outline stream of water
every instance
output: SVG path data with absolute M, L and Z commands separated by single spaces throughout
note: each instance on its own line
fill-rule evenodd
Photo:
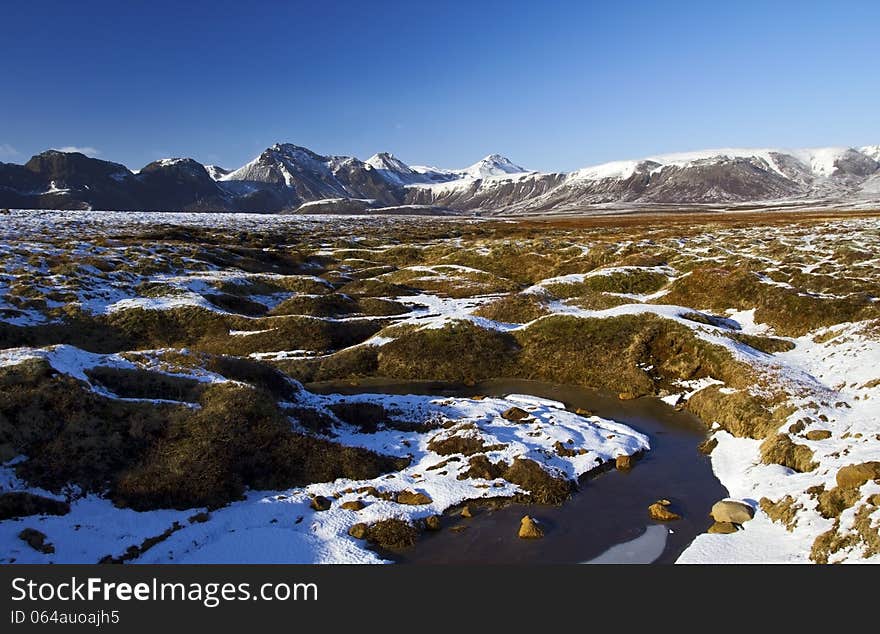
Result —
M 475 517 L 468 519 L 452 516 L 444 517 L 444 531 L 423 534 L 416 546 L 404 552 L 381 554 L 400 563 L 672 563 L 697 535 L 704 532 L 712 522 L 708 514 L 712 504 L 728 494 L 711 470 L 710 460 L 696 449 L 705 436 L 705 426 L 690 413 L 676 410 L 654 397 L 623 401 L 611 394 L 584 388 L 521 380 L 495 380 L 471 386 L 369 379 L 356 383 L 328 382 L 306 386 L 315 392 L 417 394 L 466 397 L 475 395 L 500 396 L 513 393 L 530 394 L 563 402 L 569 409 L 584 408 L 600 416 L 626 424 L 650 437 L 651 449 L 627 473 L 613 470 L 580 481 L 579 491 L 561 506 L 509 504 L 498 508 L 476 507 Z M 650 521 L 646 507 L 662 497 L 670 500 L 683 519 L 663 524 Z M 538 540 L 521 540 L 517 535 L 521 517 L 528 514 L 540 520 L 546 536 Z M 466 527 L 460 530 L 449 530 L 456 526 Z

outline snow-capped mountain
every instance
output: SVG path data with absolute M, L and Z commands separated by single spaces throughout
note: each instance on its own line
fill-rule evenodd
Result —
M 497 154 L 491 154 L 461 171 L 461 174 L 466 177 L 469 176 L 473 178 L 486 178 L 527 172 L 527 170 L 515 164 L 507 158 Z
M 527 170 L 500 155 L 492 154 L 464 169 L 450 169 L 411 165 L 388 153 L 377 153 L 365 161 L 349 156 L 321 155 L 295 144 L 275 144 L 241 168 L 231 171 L 185 158 L 160 159 L 135 172 L 120 164 L 53 150 L 37 155 L 23 165 L 0 163 L 0 207 L 51 208 L 89 208 L 131 210 L 209 210 L 267 212 L 290 211 L 312 212 L 405 211 L 425 210 L 458 213 L 520 214 L 529 213 L 589 213 L 606 209 L 739 204 L 868 205 L 880 198 L 880 146 L 801 149 L 721 149 L 663 155 L 601 164 L 566 173 L 544 173 Z
M 722 149 L 662 155 L 635 160 L 610 162 L 566 173 L 519 173 L 492 176 L 479 181 L 463 178 L 439 185 L 409 187 L 407 202 L 491 213 L 589 212 L 590 208 L 624 206 L 733 204 L 753 202 L 814 201 L 832 203 L 872 195 L 880 184 L 880 162 L 872 155 L 875 145 L 864 148 L 827 148 L 792 150 L 760 149 Z
M 390 183 L 384 172 L 356 158 L 343 156 L 322 156 L 306 148 L 291 144 L 276 144 L 266 150 L 253 161 L 223 177 L 220 182 L 232 185 L 231 191 L 241 191 L 239 183 L 244 183 L 259 187 L 267 186 L 280 192 L 285 200 L 297 205 L 318 200 L 337 198 L 343 199 L 350 198 L 370 199 L 391 205 L 400 203 L 402 199 L 398 184 Z

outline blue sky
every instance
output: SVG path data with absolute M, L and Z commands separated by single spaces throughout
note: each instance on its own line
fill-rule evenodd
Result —
M 294 142 L 320 152 L 367 157 L 376 151 L 390 151 L 409 163 L 461 167 L 495 151 L 535 170 L 568 170 L 605 161 L 709 147 L 855 145 L 880 143 L 880 1 L 791 2 L 585 1 L 357 2 L 203 2 L 43 2 L 4 2 L 0 60 L 0 161 L 21 162 L 46 148 L 76 146 L 135 168 L 162 156 L 187 156 L 228 167 L 239 166 L 276 141 Z

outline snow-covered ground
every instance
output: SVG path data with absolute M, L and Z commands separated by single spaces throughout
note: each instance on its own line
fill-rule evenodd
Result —
M 470 468 L 464 455 L 439 455 L 428 446 L 432 439 L 454 436 L 475 438 L 490 448 L 484 453 L 490 461 L 511 463 L 518 458 L 533 460 L 552 475 L 572 480 L 616 457 L 649 450 L 648 438 L 625 425 L 595 416 L 582 416 L 566 411 L 561 403 L 526 395 L 512 394 L 505 398 L 464 399 L 360 394 L 356 397 L 333 395 L 321 396 L 302 391 L 297 403 L 332 415 L 331 407 L 339 402 L 376 404 L 395 412 L 394 419 L 450 422 L 451 427 L 421 432 L 384 428 L 368 434 L 342 423 L 334 429 L 332 440 L 341 444 L 366 448 L 383 454 L 411 458 L 409 465 L 400 471 L 366 480 L 344 479 L 281 491 L 250 491 L 245 498 L 210 513 L 208 521 L 187 520 L 206 509 L 135 511 L 114 507 L 110 501 L 95 495 L 74 498 L 68 515 L 0 520 L 0 560 L 4 563 L 84 563 L 124 555 L 128 549 L 172 529 L 170 535 L 136 559 L 141 563 L 382 563 L 381 557 L 347 533 L 354 523 L 371 523 L 390 518 L 417 521 L 443 512 L 450 507 L 470 500 L 513 496 L 523 489 L 501 478 L 486 480 L 462 475 Z M 0 367 L 12 366 L 32 358 L 44 358 L 57 371 L 89 383 L 85 370 L 99 366 L 130 368 L 136 365 L 113 355 L 95 355 L 65 345 L 45 350 L 17 349 L 0 352 Z M 50 492 L 30 487 L 16 476 L 13 467 L 20 458 L 0 468 L 0 492 L 23 491 L 63 500 Z M 365 493 L 370 486 L 384 493 L 411 491 L 427 495 L 428 502 L 412 506 Z M 26 526 L 44 532 L 55 551 L 42 554 L 17 538 Z M 501 415 L 513 406 L 530 413 L 527 421 L 510 421 Z M 313 496 L 325 496 L 333 501 L 331 509 L 318 512 L 310 504 Z M 191 376 L 201 381 L 224 381 L 223 377 L 197 372 Z M 358 500 L 365 502 L 363 510 L 346 510 L 341 505 Z M 91 386 L 103 396 L 118 398 L 105 390 Z M 557 452 L 559 443 L 572 452 Z
M 807 420 L 791 438 L 811 451 L 816 468 L 801 472 L 761 461 L 761 439 L 737 438 L 706 419 L 716 446 L 711 455 L 713 469 L 732 497 L 749 503 L 757 513 L 734 534 L 701 534 L 681 555 L 681 563 L 750 562 L 808 562 L 815 539 L 836 525 L 818 512 L 817 489 L 833 490 L 840 467 L 880 460 L 880 332 L 875 321 L 842 322 L 795 337 L 780 337 L 769 325 L 756 322 L 755 310 L 730 310 L 707 324 L 691 319 L 696 307 L 666 303 L 669 284 L 687 277 L 694 266 L 749 267 L 764 284 L 829 300 L 850 295 L 850 291 L 798 289 L 798 276 L 853 282 L 876 303 L 880 279 L 880 220 L 856 217 L 783 227 L 710 227 L 681 234 L 659 227 L 636 239 L 615 237 L 616 252 L 607 264 L 570 268 L 608 244 L 589 233 L 569 238 L 564 247 L 574 254 L 565 270 L 519 286 L 518 294 L 541 302 L 548 314 L 587 318 L 651 314 L 690 329 L 700 340 L 727 350 L 733 359 L 754 369 L 762 382 L 747 389 L 757 395 L 772 389 L 785 394 L 791 412 L 779 426 L 780 434 Z M 324 483 L 286 491 L 249 491 L 247 498 L 212 512 L 208 522 L 188 522 L 199 509 L 135 513 L 93 495 L 74 500 L 68 516 L 40 516 L 35 524 L 55 547 L 55 554 L 43 555 L 16 538 L 25 521 L 0 521 L 0 542 L 5 561 L 95 561 L 108 554 L 116 556 L 179 523 L 180 527 L 137 561 L 236 561 L 375 562 L 380 558 L 346 533 L 352 524 L 392 517 L 417 521 L 473 498 L 510 496 L 519 489 L 511 483 L 456 478 L 467 466 L 466 459 L 442 469 L 428 469 L 444 459 L 428 449 L 428 440 L 443 431 L 417 432 L 382 429 L 370 435 L 342 425 L 332 440 L 396 456 L 411 455 L 412 463 L 399 472 L 371 480 Z M 13 211 L 0 224 L 0 323 L 27 327 L 62 319 L 62 308 L 72 303 L 96 317 L 138 308 L 165 310 L 185 306 L 231 315 L 204 298 L 218 286 L 288 279 L 331 287 L 328 274 L 355 274 L 357 258 L 345 259 L 347 267 L 301 274 L 252 273 L 199 260 L 181 250 L 170 254 L 159 244 L 115 244 L 114 238 L 163 226 L 236 232 L 321 234 L 310 246 L 312 256 L 333 259 L 338 249 L 332 234 L 351 233 L 351 242 L 422 223 L 479 223 L 460 220 L 230 214 L 157 214 Z M 533 459 L 550 472 L 573 478 L 616 456 L 647 449 L 647 439 L 636 431 L 609 420 L 578 416 L 549 401 L 521 395 L 479 400 L 367 395 L 344 398 L 378 404 L 410 417 L 474 423 L 485 444 L 504 446 L 489 453 L 492 460 Z M 432 261 L 396 265 L 393 273 L 379 272 L 376 281 L 405 279 L 419 290 L 407 295 L 382 297 L 405 305 L 410 311 L 392 318 L 396 328 L 437 329 L 459 321 L 510 334 L 527 329 L 545 316 L 521 324 L 492 320 L 474 313 L 508 293 L 480 291 L 507 278 L 453 260 L 461 252 L 486 257 L 494 242 L 481 238 L 440 238 L 410 245 L 426 252 L 450 246 Z M 0 349 L 0 366 L 7 367 L 31 358 L 43 358 L 58 371 L 88 383 L 86 370 L 95 366 L 162 371 L 159 351 L 143 351 L 137 362 L 122 354 L 99 355 L 63 346 Z M 661 274 L 669 282 L 658 291 L 644 294 L 603 293 L 620 305 L 591 310 L 550 292 L 556 286 L 582 284 L 594 277 L 635 272 Z M 856 510 L 867 507 L 871 527 L 880 526 L 880 482 L 870 479 L 860 487 L 856 503 L 839 515 L 840 534 L 856 529 Z M 381 491 L 419 490 L 432 500 L 427 505 L 409 506 L 352 492 L 370 485 Z M 338 350 L 278 348 L 250 353 L 252 359 L 322 359 Z M 880 557 L 859 540 L 830 554 L 831 561 L 880 563 Z M 677 406 L 721 380 L 710 377 L 681 383 L 664 400 Z M 730 335 L 776 336 L 793 344 L 791 351 L 767 354 Z M 760 504 L 762 498 L 776 502 L 788 496 L 797 513 L 788 525 L 772 521 Z M 229 336 L 243 341 L 275 330 L 260 319 L 253 319 L 253 329 L 230 328 Z M 663 253 L 669 263 L 634 265 L 616 261 L 625 254 Z M 7 463 L 0 475 L 0 491 L 30 490 Z M 130 258 L 167 263 L 172 270 L 121 270 Z M 248 296 L 270 308 L 302 292 L 288 291 Z M 820 174 L 839 154 L 819 152 L 801 158 Z M 381 348 L 395 340 L 394 330 L 383 330 L 354 345 Z M 533 422 L 518 425 L 499 416 L 513 405 L 530 411 Z M 304 403 L 324 411 L 344 397 L 303 394 Z M 196 368 L 174 374 L 208 382 L 229 381 L 219 374 Z M 334 499 L 331 510 L 317 513 L 308 505 L 312 494 Z M 61 256 L 79 262 L 74 274 L 46 263 Z M 378 259 L 400 245 L 373 242 L 367 249 Z M 363 497 L 370 503 L 361 511 L 342 510 L 341 503 Z M 632 549 L 654 552 L 659 542 L 654 533 Z M 628 166 L 614 164 L 598 171 L 621 178 Z M 165 291 L 142 296 L 138 290 L 144 283 L 162 285 Z M 459 293 L 432 292 L 430 284 L 452 283 Z M 555 450 L 556 443 L 587 452 L 567 457 Z M 44 305 L 20 291 L 24 284 L 43 296 Z M 375 319 L 357 316 L 314 318 L 329 321 Z M 690 155 L 664 158 L 668 161 L 702 160 Z M 102 260 L 115 262 L 107 271 L 95 267 Z M 103 396 L 114 398 L 104 387 L 90 385 Z M 59 289 L 67 289 L 67 298 L 52 298 Z M 364 270 L 376 264 L 362 258 Z

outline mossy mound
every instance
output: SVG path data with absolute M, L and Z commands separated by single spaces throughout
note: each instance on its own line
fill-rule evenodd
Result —
M 516 350 L 515 340 L 508 334 L 481 328 L 469 322 L 455 322 L 440 329 L 425 329 L 408 332 L 380 348 L 377 357 L 379 375 L 403 379 L 427 379 L 467 383 L 507 375 L 509 364 Z
M 364 536 L 369 543 L 380 548 L 391 551 L 403 550 L 412 546 L 416 543 L 419 535 L 419 530 L 409 522 L 400 519 L 392 518 L 374 523 L 367 527 Z
M 576 488 L 576 483 L 561 476 L 553 476 L 532 459 L 516 458 L 511 465 L 506 468 L 501 477 L 510 482 L 518 485 L 528 493 L 524 496 L 519 496 L 525 501 L 540 504 L 559 505 L 569 498 Z
M 819 464 L 813 460 L 813 451 L 807 446 L 794 443 L 788 434 L 777 434 L 766 439 L 761 446 L 761 457 L 763 462 L 769 464 L 779 464 L 801 473 L 814 470 Z
M 745 268 L 695 268 L 688 276 L 682 277 L 673 282 L 668 293 L 658 300 L 665 304 L 676 304 L 693 308 L 720 311 L 728 309 L 746 310 L 754 308 L 756 322 L 769 324 L 778 333 L 785 336 L 800 336 L 819 328 L 846 322 L 876 318 L 880 313 L 880 309 L 866 293 L 856 293 L 843 297 L 822 297 L 800 292 L 795 289 L 762 282 L 756 274 Z
M 693 413 L 708 425 L 717 422 L 724 429 L 735 436 L 760 439 L 772 434 L 781 426 L 791 411 L 788 407 L 779 405 L 765 398 L 753 395 L 746 390 L 729 393 L 724 393 L 719 385 L 713 385 L 699 391 L 686 402 L 687 409 Z
M 410 311 L 399 302 L 374 298 L 365 298 L 357 300 L 342 294 L 335 293 L 315 296 L 298 295 L 284 301 L 270 311 L 271 315 L 302 315 L 320 317 L 338 317 L 355 315 L 378 316 L 390 316 L 403 314 Z
M 216 386 L 203 396 L 201 409 L 171 421 L 168 431 L 135 466 L 122 474 L 113 490 L 115 501 L 139 509 L 166 507 L 218 506 L 240 496 L 246 486 L 264 489 L 281 489 L 340 478 L 369 479 L 404 466 L 409 461 L 386 457 L 363 449 L 347 447 L 309 436 L 293 433 L 286 419 L 268 396 L 251 389 L 229 386 Z
M 9 519 L 34 515 L 66 515 L 70 510 L 70 505 L 66 502 L 26 492 L 6 492 L 0 494 L 0 521 Z
M 206 388 L 206 384 L 193 379 L 168 375 L 164 373 L 99 366 L 84 372 L 92 383 L 105 389 L 122 398 L 155 399 L 189 402 L 197 402 Z
M 366 479 L 401 468 L 409 462 L 295 433 L 269 392 L 227 384 L 210 387 L 199 396 L 200 410 L 102 398 L 72 378 L 54 373 L 44 362 L 32 362 L 4 370 L 0 378 L 0 442 L 6 459 L 23 454 L 29 458 L 15 467 L 20 476 L 33 484 L 57 492 L 70 483 L 88 492 L 108 492 L 115 502 L 141 510 L 164 507 L 219 506 L 239 497 L 246 486 L 278 489 L 341 478 Z
M 533 321 L 550 313 L 540 296 L 532 294 L 510 294 L 482 306 L 472 314 L 498 322 L 522 324 Z

